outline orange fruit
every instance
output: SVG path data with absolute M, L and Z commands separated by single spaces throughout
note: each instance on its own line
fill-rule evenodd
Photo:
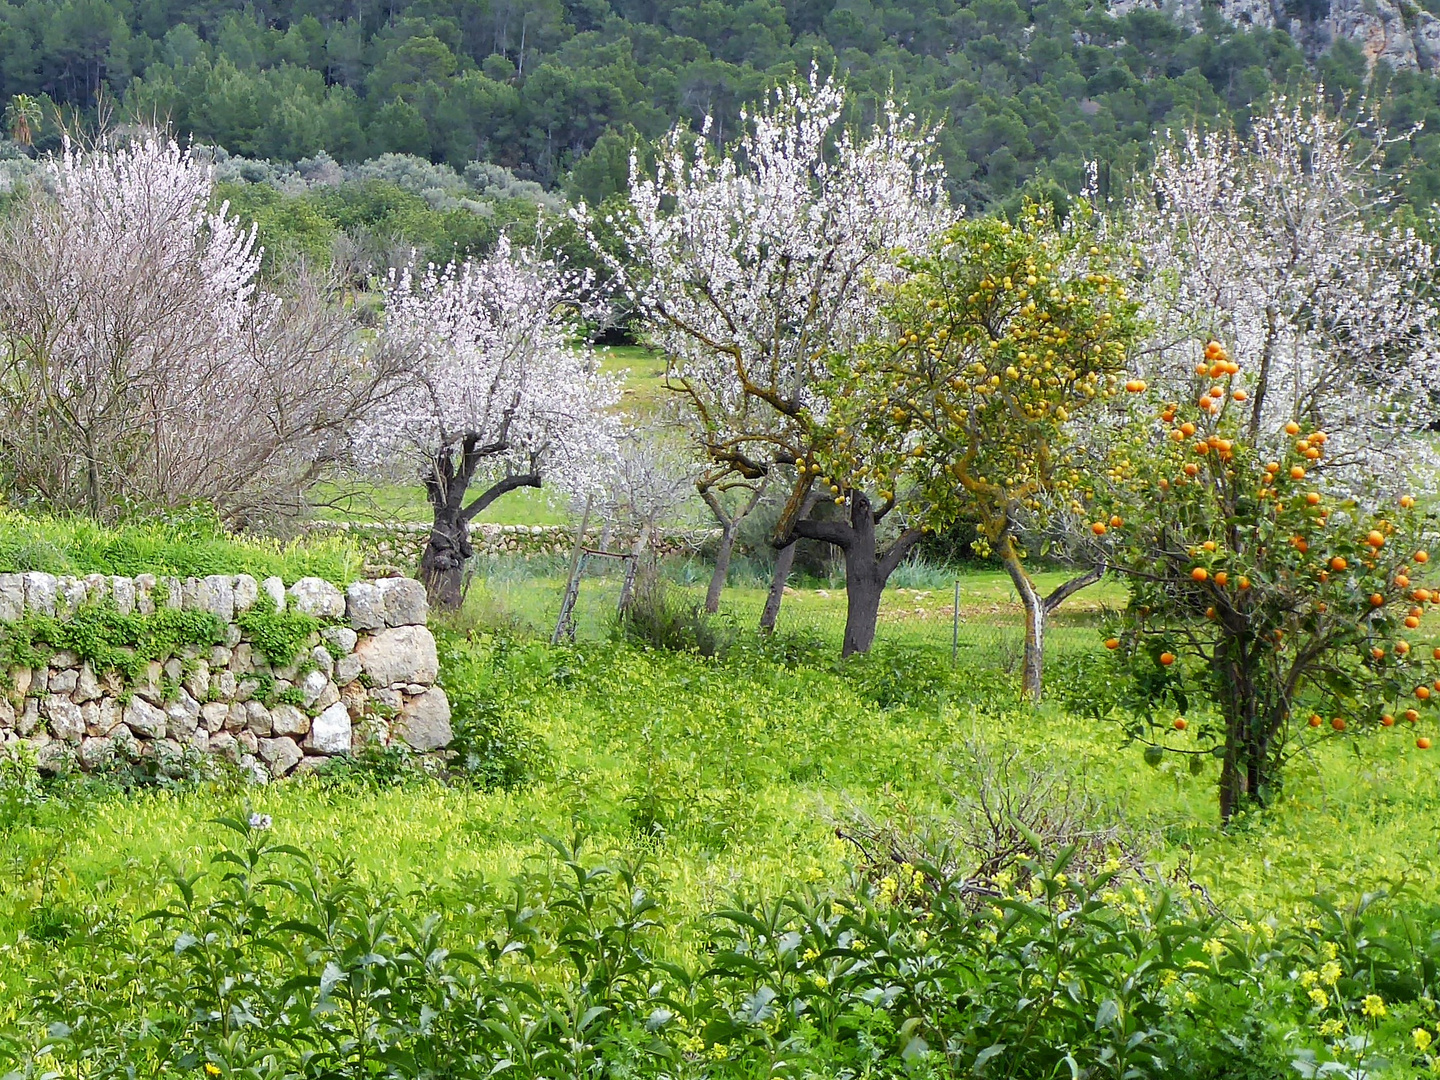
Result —
M 1385 655 L 1385 651 L 1382 647 L 1376 646 L 1371 649 L 1371 654 L 1374 659 L 1379 660 L 1383 659 Z
M 1395 577 L 1394 582 L 1395 586 L 1402 589 L 1407 588 L 1410 584 L 1410 579 L 1405 574 L 1400 574 Z
M 1322 722 L 1322 718 L 1316 714 L 1312 714 L 1309 718 L 1308 725 L 1313 728 L 1317 728 L 1321 726 Z
M 1383 546 L 1385 542 L 1385 538 L 1383 534 L 1377 530 L 1372 530 L 1367 534 L 1366 541 L 1370 546 L 1378 548 Z
M 1330 567 L 1337 572 L 1347 569 L 1347 561 L 1341 556 L 1335 556 L 1330 561 Z
M 1120 641 L 1115 638 L 1109 638 L 1103 643 L 1107 649 L 1114 650 L 1118 649 L 1120 645 Z
M 1300 480 L 1304 478 L 1306 474 L 1305 469 L 1302 467 L 1297 465 L 1292 467 L 1289 472 L 1290 478 L 1293 480 Z
M 1331 721 L 1331 726 L 1334 731 L 1343 731 L 1346 727 L 1346 721 L 1340 717 L 1334 717 Z
M 1405 618 L 1404 623 L 1405 626 L 1410 629 L 1418 629 L 1421 620 L 1412 615 Z
M 1206 581 L 1209 575 L 1207 570 L 1203 567 L 1194 567 L 1191 572 L 1191 578 L 1198 583 L 1202 583 Z
M 1251 588 L 1251 583 L 1248 577 L 1242 576 L 1238 581 L 1238 587 L 1242 590 L 1247 590 Z
M 1415 504 L 1415 499 L 1412 497 L 1407 495 L 1401 497 L 1398 504 L 1404 509 L 1411 509 Z
M 1380 719 L 1381 725 L 1387 727 L 1393 727 L 1395 723 L 1395 719 L 1393 715 L 1389 714 L 1384 714 Z
M 1188 725 L 1186 721 L 1182 716 L 1174 720 L 1173 725 L 1174 729 L 1180 731 L 1185 731 Z
M 1206 552 L 1214 552 L 1217 548 L 1218 545 L 1212 540 L 1204 541 L 1201 546 Z
M 1432 744 L 1430 738 L 1422 736 L 1416 739 L 1416 747 L 1421 750 L 1426 750 L 1430 749 Z
M 1214 581 L 1217 586 L 1224 587 L 1228 584 L 1228 574 L 1224 571 L 1219 571 L 1214 576 Z
M 1418 722 L 1420 715 L 1415 709 L 1408 709 L 1403 715 L 1406 720 L 1412 724 Z
M 1428 553 L 1423 550 L 1419 550 L 1413 556 L 1413 560 L 1417 563 L 1423 564 L 1428 562 Z
M 1299 553 L 1304 554 L 1308 552 L 1308 542 L 1302 537 L 1296 537 L 1293 542 L 1295 547 Z
M 1308 492 L 1305 497 L 1306 503 L 1311 506 L 1319 505 L 1322 496 L 1315 492 Z
M 1236 402 L 1243 402 L 1247 400 L 1248 396 L 1245 390 L 1240 389 L 1233 392 L 1232 397 Z
M 1301 430 L 1299 425 L 1293 421 L 1286 424 L 1284 429 L 1287 434 L 1292 435 L 1298 434 Z
M 1416 698 L 1423 701 L 1428 700 L 1431 695 L 1430 687 L 1423 685 L 1416 687 L 1415 694 Z
M 1370 596 L 1369 601 L 1372 607 L 1382 607 L 1385 602 L 1384 596 L 1378 593 L 1375 593 Z
M 1199 466 L 1192 462 L 1186 464 L 1183 470 L 1187 476 L 1193 477 L 1197 475 L 1199 471 Z
M 1213 606 L 1209 606 L 1206 610 L 1205 614 L 1208 619 L 1216 619 L 1218 614 L 1216 608 Z
M 1097 536 L 1105 535 L 1107 528 L 1103 522 L 1094 522 L 1091 527 L 1092 532 Z
M 1393 650 L 1399 655 L 1407 655 L 1411 648 L 1410 644 L 1406 640 L 1401 640 L 1396 642 Z
M 1111 518 L 1109 523 L 1112 528 L 1119 528 L 1123 526 L 1124 522 L 1120 516 L 1116 515 Z
M 1195 434 L 1196 428 L 1194 424 L 1189 422 L 1185 422 L 1180 429 L 1184 436 L 1189 437 Z
M 1164 666 L 1169 666 L 1173 664 L 1175 660 L 1175 656 L 1171 653 L 1165 652 L 1159 656 L 1159 663 Z

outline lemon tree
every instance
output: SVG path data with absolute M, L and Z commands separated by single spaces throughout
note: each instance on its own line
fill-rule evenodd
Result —
M 1117 274 L 1124 252 L 1099 240 L 1083 203 L 1063 227 L 1041 206 L 1030 204 L 1015 224 L 993 218 L 955 223 L 930 253 L 902 261 L 907 275 L 886 310 L 888 335 L 855 354 L 835 357 L 827 390 L 830 409 L 818 456 L 837 494 L 867 487 L 888 503 L 899 499 L 922 524 L 940 528 L 962 513 L 974 516 L 984 541 L 1006 567 L 1022 600 L 1026 616 L 1025 688 L 1034 696 L 1040 694 L 1045 616 L 1069 592 L 1042 598 L 1025 567 L 1025 527 L 1041 523 L 1056 498 L 1068 498 L 1083 474 L 1069 452 L 1077 425 L 1109 397 L 1144 386 L 1122 374 L 1136 331 L 1135 305 Z

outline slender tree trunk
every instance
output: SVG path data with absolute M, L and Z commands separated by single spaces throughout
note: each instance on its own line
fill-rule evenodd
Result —
M 1000 544 L 998 554 L 1020 598 L 1024 612 L 1025 630 L 1022 682 L 1023 693 L 1029 699 L 1039 701 L 1043 690 L 1043 665 L 1046 613 L 1044 601 L 1025 570 L 1011 539 L 1007 535 Z
M 562 601 L 562 605 L 552 637 L 552 645 L 557 644 L 563 639 L 574 640 L 575 632 L 573 613 L 577 601 L 584 561 L 584 546 L 594 495 L 588 497 L 575 540 L 570 562 L 566 588 Z
M 1222 822 L 1227 823 L 1240 811 L 1247 807 L 1264 805 L 1272 796 L 1273 769 L 1269 754 L 1270 738 L 1267 728 L 1269 718 L 1263 714 L 1259 693 L 1246 660 L 1243 641 L 1232 635 L 1224 641 L 1216 656 L 1216 676 L 1227 691 L 1222 705 L 1226 728 L 1226 736 L 1219 788 L 1219 806 Z
M 736 525 L 732 522 L 727 526 L 722 526 L 722 535 L 716 555 L 715 568 L 708 587 L 705 603 L 705 610 L 712 614 L 718 612 L 720 598 L 727 576 L 737 532 Z
M 760 621 L 761 633 L 772 633 L 777 623 L 785 588 L 794 563 L 796 551 L 796 541 L 793 535 L 789 542 L 776 548 L 776 560 L 770 588 Z M 811 490 L 802 503 L 799 516 L 803 518 L 812 511 L 819 498 L 818 492 Z
M 785 587 L 795 559 L 796 541 L 791 542 L 777 549 L 775 567 L 766 603 L 760 619 L 760 630 L 765 633 L 773 632 L 777 623 Z
M 622 587 L 617 605 L 618 612 L 623 615 L 628 609 L 633 599 L 636 578 L 643 558 L 649 545 L 651 528 L 647 521 L 642 527 L 632 548 L 631 556 L 628 560 Z

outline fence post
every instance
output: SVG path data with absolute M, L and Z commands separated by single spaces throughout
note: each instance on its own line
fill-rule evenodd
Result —
M 959 603 L 960 599 L 960 580 L 956 578 L 954 588 L 954 601 L 952 611 L 952 668 L 956 665 L 958 658 Z

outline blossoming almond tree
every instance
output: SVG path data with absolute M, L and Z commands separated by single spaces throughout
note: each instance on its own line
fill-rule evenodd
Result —
M 1327 469 L 1362 461 L 1391 467 L 1402 443 L 1408 461 L 1429 453 L 1410 436 L 1440 416 L 1440 352 L 1435 345 L 1437 256 L 1429 242 L 1392 210 L 1397 197 L 1373 167 L 1385 150 L 1387 134 L 1374 124 L 1352 128 L 1329 116 L 1320 95 L 1309 99 L 1278 99 L 1270 111 L 1254 118 L 1249 133 L 1191 131 L 1161 146 L 1150 174 L 1135 187 L 1124 225 L 1140 256 L 1139 289 L 1152 330 L 1150 382 L 1160 386 L 1186 387 L 1205 341 L 1214 339 L 1245 364 L 1245 438 L 1250 442 L 1272 438 L 1291 420 L 1327 431 L 1332 439 Z
M 923 248 L 948 219 L 932 134 L 887 103 L 871 126 L 857 131 L 843 124 L 844 88 L 813 73 L 808 84 L 781 87 L 766 105 L 743 115 L 743 135 L 722 155 L 678 127 L 658 152 L 655 175 L 643 175 L 634 159 L 628 214 L 612 224 L 628 245 L 633 264 L 624 271 L 632 297 L 649 321 L 651 339 L 667 356 L 669 384 L 686 397 L 693 431 L 713 467 L 702 487 L 734 473 L 752 480 L 809 457 L 815 384 L 830 354 L 852 348 L 872 328 L 880 302 L 877 284 L 894 278 L 898 249 Z M 867 498 L 854 526 L 844 533 L 852 581 L 875 577 L 882 563 L 876 557 L 874 504 Z M 776 539 L 782 550 L 799 534 L 837 542 L 840 523 L 801 527 L 814 476 L 795 476 Z M 847 652 L 868 647 L 874 627 L 847 632 Z
M 404 453 L 415 454 L 434 517 L 420 569 L 435 604 L 453 608 L 461 604 L 463 567 L 472 553 L 468 527 L 476 516 L 506 492 L 547 482 L 571 494 L 598 489 L 614 449 L 617 422 L 607 411 L 618 399 L 618 385 L 600 373 L 589 349 L 576 344 L 587 280 L 530 251 L 515 250 L 504 240 L 483 260 L 393 271 L 383 286 L 384 322 L 373 350 L 379 364 L 393 371 L 384 401 L 369 417 L 356 442 L 369 457 L 387 460 Z M 485 485 L 473 498 L 468 494 L 478 479 Z
M 303 505 L 303 487 L 338 456 L 349 425 L 368 407 L 375 377 L 354 362 L 350 324 L 317 283 L 303 278 L 284 292 L 261 286 L 255 234 L 214 203 L 212 170 L 156 131 L 145 131 L 128 141 L 107 141 L 85 150 L 70 144 L 45 166 L 46 181 L 0 230 L 0 398 L 5 430 L 0 451 L 14 487 L 50 504 L 103 514 L 118 504 L 171 506 L 208 499 L 232 520 Z

